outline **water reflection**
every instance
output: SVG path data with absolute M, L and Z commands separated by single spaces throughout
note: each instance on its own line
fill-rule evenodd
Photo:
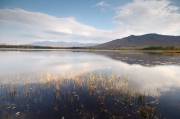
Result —
M 106 73 L 109 72 L 113 72 L 122 76 L 127 76 L 131 79 L 133 79 L 137 87 L 144 91 L 148 92 L 149 94 L 153 93 L 154 88 L 159 88 L 163 91 L 170 90 L 170 87 L 174 86 L 175 87 L 180 87 L 180 82 L 179 78 L 180 74 L 180 67 L 178 64 L 180 60 L 179 55 L 174 55 L 173 57 L 168 55 L 161 55 L 159 56 L 146 54 L 135 52 L 118 52 L 106 51 L 84 52 L 78 52 L 80 51 L 73 52 L 65 50 L 61 51 L 52 51 L 24 52 L 20 51 L 12 52 L 14 51 L 4 52 L 0 52 L 1 57 L 0 60 L 1 64 L 0 73 L 1 77 L 8 76 L 9 78 L 11 73 L 11 76 L 25 73 L 40 72 L 49 72 L 54 74 L 58 74 L 62 72 L 67 74 L 79 72 L 83 72 L 102 71 Z M 174 58 L 174 64 L 177 63 L 177 65 L 168 65 L 166 63 L 159 65 L 155 65 L 152 67 L 146 67 L 142 65 L 136 64 L 138 63 L 132 64 L 127 63 L 132 57 L 137 60 L 147 61 L 143 59 L 148 59 L 148 61 L 153 62 L 152 59 L 161 59 L 158 61 L 166 61 L 171 62 Z M 123 57 L 127 59 L 126 61 L 121 61 L 120 58 L 117 60 L 110 59 L 109 57 Z
M 95 53 L 106 56 L 107 57 L 117 60 L 119 60 L 121 61 L 132 65 L 135 64 L 146 66 L 150 66 L 163 65 L 180 65 L 180 59 L 179 61 L 180 55 L 180 54 L 174 54 L 158 52 L 150 52 L 134 51 L 113 51 L 109 52 L 105 51 L 96 51 Z
M 159 109 L 163 110 L 164 106 L 171 110 L 166 110 L 161 112 L 166 116 L 163 117 L 175 118 L 180 116 L 177 112 L 180 110 L 178 106 L 180 99 L 178 91 L 180 90 L 180 79 L 179 81 L 180 73 L 180 56 L 177 54 L 153 54 L 138 52 L 134 52 L 100 51 L 64 50 L 56 50 L 40 51 L 32 50 L 26 51 L 22 50 L 22 51 L 16 50 L 18 51 L 0 51 L 0 76 L 2 77 L 1 82 L 8 85 L 10 80 L 15 81 L 13 84 L 19 85 L 21 91 L 22 85 L 28 84 L 29 88 L 23 90 L 34 90 L 30 86 L 34 85 L 37 89 L 41 89 L 39 83 L 38 79 L 32 76 L 36 76 L 39 72 L 43 74 L 43 72 L 48 72 L 56 76 L 63 73 L 69 75 L 77 76 L 79 74 L 76 72 L 81 72 L 85 74 L 89 74 L 89 72 L 101 72 L 102 74 L 111 75 L 112 73 L 120 77 L 128 77 L 133 83 L 132 88 L 138 90 L 142 94 L 148 95 L 154 100 L 158 99 L 160 102 L 158 106 Z M 31 116 L 34 113 L 41 114 L 47 111 L 42 109 L 46 107 L 41 106 L 41 103 L 36 103 L 36 101 L 40 102 L 40 96 L 44 100 L 43 95 L 49 95 L 49 97 L 54 97 L 54 92 L 53 85 L 51 85 L 51 90 L 47 90 L 43 92 L 37 92 L 33 95 L 33 99 L 29 99 L 33 102 L 34 107 L 31 105 L 32 110 L 25 114 Z M 10 104 L 6 103 L 6 109 L 10 107 L 13 114 L 18 114 L 18 112 L 13 112 L 13 103 Z M 90 105 L 97 105 L 97 101 L 90 103 L 89 107 L 93 109 L 95 107 L 90 107 Z M 87 91 L 79 93 L 81 96 L 86 95 Z M 51 107 L 56 108 L 56 103 L 52 102 Z M 35 109 L 38 104 L 41 108 L 40 111 Z M 28 105 L 26 105 L 22 108 L 24 109 L 28 108 Z M 70 102 L 63 102 L 67 106 Z M 17 80 L 19 75 L 22 80 Z M 8 100 L 11 100 L 11 94 L 8 98 Z M 47 98 L 45 102 L 52 100 Z M 22 118 L 26 116 L 23 114 L 25 113 L 21 114 Z M 60 114 L 58 118 L 65 116 Z M 24 104 L 26 102 L 24 98 L 19 99 L 24 100 Z M 64 107 L 60 109 L 62 113 Z M 83 117 L 88 117 L 87 113 Z M 66 92 L 66 96 L 68 97 L 68 92 Z M 170 113 L 166 115 L 165 111 Z M 93 100 L 97 100 L 95 96 Z M 16 99 L 14 103 L 18 103 Z M 87 100 L 88 103 L 92 100 Z M 19 112 L 23 112 L 20 109 Z M 45 118 L 48 115 L 44 115 Z M 78 108 L 78 113 L 80 113 L 79 110 Z M 97 113 L 95 110 L 95 115 Z M 157 115 L 160 113 L 158 111 Z M 94 117 L 91 115 L 92 119 Z M 60 97 L 63 95 L 59 95 Z M 110 103 L 106 103 L 110 105 Z M 75 110 L 72 111 L 76 112 Z

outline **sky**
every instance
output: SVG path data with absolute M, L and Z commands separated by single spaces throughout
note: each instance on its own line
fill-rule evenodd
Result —
M 166 35 L 171 35 L 180 36 L 180 0 L 103 0 L 105 1 L 97 0 L 31 0 L 0 0 L 0 43 L 13 44 L 26 44 L 39 41 L 51 41 L 55 42 L 60 41 L 70 42 L 93 43 L 102 43 L 110 41 L 116 39 L 126 37 L 130 35 L 139 35 L 151 33 L 154 33 Z

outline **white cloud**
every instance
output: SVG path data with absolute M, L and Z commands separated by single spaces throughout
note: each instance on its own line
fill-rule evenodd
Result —
M 24 43 L 28 43 L 36 41 L 46 40 L 57 41 L 69 41 L 67 42 L 75 41 L 82 42 L 86 43 L 91 42 L 101 43 L 113 40 L 114 39 L 125 37 L 132 34 L 136 35 L 140 35 L 148 33 L 155 33 L 173 35 L 179 35 L 180 27 L 180 14 L 176 11 L 180 8 L 170 5 L 170 1 L 166 0 L 135 0 L 132 2 L 115 8 L 116 15 L 111 22 L 117 24 L 117 28 L 112 30 L 106 30 L 98 29 L 94 27 L 83 24 L 79 22 L 73 17 L 59 18 L 46 14 L 38 12 L 33 12 L 27 11 L 20 9 L 0 9 L 0 33 L 1 37 L 0 39 L 0 43 L 20 44 Z M 102 1 L 97 5 L 102 6 L 104 5 L 107 6 L 109 5 Z M 102 11 L 106 10 L 103 7 Z M 100 23 L 102 21 L 96 21 Z
M 102 1 L 100 2 L 93 6 L 93 7 L 98 6 L 105 7 L 109 7 L 111 5 L 104 2 L 106 1 Z
M 177 14 L 178 7 L 174 6 L 170 6 L 170 1 L 166 0 L 135 0 L 131 3 L 129 3 L 123 6 L 118 6 L 120 7 L 115 8 L 116 12 L 117 15 L 114 18 L 114 22 L 120 26 L 118 27 L 125 28 L 135 34 L 152 33 L 158 33 L 167 34 L 180 35 L 176 32 L 180 30 L 180 15 L 178 12 Z
M 64 18 L 59 18 L 42 13 L 32 12 L 27 11 L 20 9 L 1 9 L 0 12 L 0 21 L 2 24 L 6 24 L 20 28 L 25 28 L 31 31 L 35 32 L 34 37 L 42 38 L 44 40 L 50 39 L 59 40 L 73 41 L 90 42 L 104 42 L 100 40 L 102 39 L 106 41 L 113 38 L 112 37 L 111 35 L 112 31 L 96 29 L 96 28 L 86 25 L 80 23 L 75 20 L 76 19 L 72 17 Z M 20 31 L 22 32 L 16 34 L 16 36 L 19 35 L 20 37 L 25 35 L 24 31 Z
M 103 8 L 99 9 L 103 12 L 107 11 Z
M 72 34 L 76 34 L 80 35 L 89 36 L 90 34 L 90 32 L 83 32 L 88 30 L 91 31 L 97 30 L 95 28 L 78 23 L 73 17 L 65 18 L 57 18 L 46 14 L 40 13 L 30 12 L 20 9 L 16 9 L 12 10 L 8 9 L 4 9 L 0 11 L 1 17 L 0 15 L 0 19 L 10 23 L 15 24 L 26 26 L 33 29 L 38 30 L 45 30 L 43 31 L 49 30 L 56 31 L 61 33 Z M 78 26 L 80 29 L 77 30 Z

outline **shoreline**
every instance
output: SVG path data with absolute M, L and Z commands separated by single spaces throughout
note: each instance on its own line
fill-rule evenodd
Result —
M 144 52 L 161 53 L 180 53 L 180 49 L 178 48 L 171 49 L 167 49 L 168 47 L 165 47 L 161 49 L 154 49 L 150 47 L 142 48 L 138 47 L 134 47 L 133 49 L 133 47 L 129 48 L 128 47 L 120 48 L 102 48 L 86 47 L 58 47 L 42 46 L 37 46 L 21 45 L 0 45 L 0 51 L 5 50 L 32 50 L 30 51 L 37 50 L 37 51 L 44 50 L 42 51 L 49 50 L 83 50 L 96 51 L 94 50 L 103 51 L 139 51 Z M 168 46 L 170 47 L 172 46 Z

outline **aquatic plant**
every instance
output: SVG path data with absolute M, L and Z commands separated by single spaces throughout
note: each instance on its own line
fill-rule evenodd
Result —
M 101 72 L 95 73 L 92 72 L 88 73 L 84 73 L 80 72 L 75 75 L 71 74 L 67 75 L 63 73 L 56 75 L 45 72 L 41 73 L 37 72 L 36 76 L 32 76 L 25 78 L 22 76 L 18 76 L 13 79 L 9 79 L 9 83 L 0 81 L 0 97 L 1 97 L 0 101 L 1 107 L 0 118 L 13 118 L 17 117 L 22 118 L 65 118 L 63 119 L 70 118 L 124 118 L 122 117 L 131 118 L 151 118 L 158 117 L 157 113 L 155 113 L 158 100 L 144 94 L 139 91 L 133 87 L 133 82 L 127 77 L 120 77 L 114 74 L 109 75 L 105 75 Z M 33 83 L 32 80 L 36 80 L 36 83 Z

